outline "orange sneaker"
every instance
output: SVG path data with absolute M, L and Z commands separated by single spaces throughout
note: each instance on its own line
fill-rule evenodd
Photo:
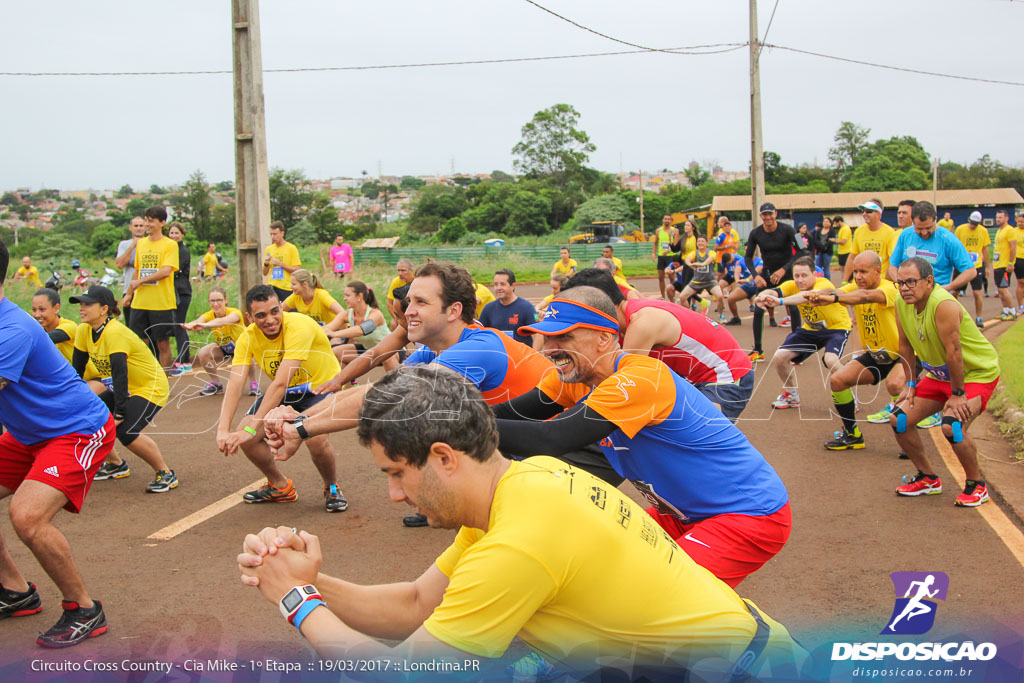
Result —
M 272 485 L 269 481 L 263 486 L 253 491 L 248 492 L 243 495 L 243 501 L 246 503 L 267 503 L 290 502 L 297 500 L 298 496 L 291 479 L 287 479 L 287 485 L 284 489 L 280 489 Z

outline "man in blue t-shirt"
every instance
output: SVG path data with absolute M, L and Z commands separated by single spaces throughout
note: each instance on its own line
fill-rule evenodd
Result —
M 91 599 L 73 562 L 69 543 L 51 521 L 60 508 L 79 513 L 94 476 L 113 446 L 116 425 L 108 409 L 78 376 L 36 321 L 4 296 L 2 284 L 7 274 L 10 253 L 0 240 L 0 421 L 8 430 L 0 436 L 0 500 L 13 495 L 9 508 L 12 525 L 61 592 L 64 612 L 54 627 L 37 637 L 38 645 L 54 648 L 69 647 L 106 632 L 107 626 L 101 603 Z M 25 579 L 0 541 L 0 619 L 33 615 L 42 611 L 42 603 L 36 587 Z
M 515 276 L 513 271 L 509 269 L 501 269 L 495 272 L 493 283 L 493 289 L 496 299 L 485 306 L 480 316 L 480 321 L 484 326 L 499 330 L 506 333 L 517 341 L 528 345 L 532 345 L 532 340 L 528 337 L 519 334 L 517 330 L 521 327 L 535 322 L 535 309 L 529 302 L 515 295 Z
M 898 267 L 907 259 L 915 257 L 921 258 L 930 263 L 933 268 L 935 283 L 952 292 L 967 286 L 977 276 L 977 271 L 966 249 L 952 231 L 938 229 L 935 207 L 929 202 L 922 201 L 914 204 L 912 211 L 913 229 L 902 229 L 890 257 L 889 279 L 895 282 Z M 957 278 L 953 277 L 953 270 L 960 272 Z

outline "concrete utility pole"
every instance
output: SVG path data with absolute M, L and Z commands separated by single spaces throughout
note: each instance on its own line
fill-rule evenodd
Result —
M 938 157 L 933 158 L 933 204 L 937 211 L 938 207 L 937 199 L 938 183 L 938 172 L 940 161 Z
M 232 20 L 236 194 L 236 236 L 239 271 L 240 308 L 248 289 L 263 282 L 262 263 L 264 249 L 269 243 L 270 206 L 265 129 L 264 104 L 258 0 L 232 0 Z
M 752 157 L 751 161 L 752 211 L 752 227 L 756 227 L 758 223 L 759 208 L 764 198 L 765 193 L 764 178 L 764 162 L 761 117 L 761 101 L 759 75 L 759 66 L 760 44 L 758 37 L 757 12 L 757 5 L 756 0 L 749 0 L 749 22 L 750 36 L 749 40 L 750 60 L 751 123 Z
M 639 173 L 639 198 L 638 196 L 640 213 L 640 230 L 642 234 L 644 231 L 644 222 L 645 216 L 644 212 L 643 189 L 643 173 L 641 169 Z

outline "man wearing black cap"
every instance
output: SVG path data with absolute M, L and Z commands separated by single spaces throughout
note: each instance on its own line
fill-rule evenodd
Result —
M 760 250 L 763 265 L 756 268 L 752 279 L 730 293 L 729 300 L 734 306 L 737 301 L 756 296 L 759 292 L 792 279 L 791 265 L 798 255 L 803 255 L 807 251 L 797 240 L 794 228 L 790 224 L 778 222 L 775 205 L 767 201 L 760 206 L 761 224 L 752 230 L 746 243 L 745 260 L 748 264 L 754 263 L 755 251 Z M 754 312 L 753 334 L 754 347 L 749 355 L 752 362 L 763 362 L 765 358 L 762 345 L 764 310 L 758 307 Z M 787 306 L 791 329 L 795 332 L 800 326 L 801 320 L 797 306 Z

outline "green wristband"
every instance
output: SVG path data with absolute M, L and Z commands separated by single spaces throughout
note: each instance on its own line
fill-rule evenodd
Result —
M 251 426 L 246 426 L 244 427 L 243 428 L 243 432 L 244 431 L 254 437 L 257 433 L 255 429 Z

